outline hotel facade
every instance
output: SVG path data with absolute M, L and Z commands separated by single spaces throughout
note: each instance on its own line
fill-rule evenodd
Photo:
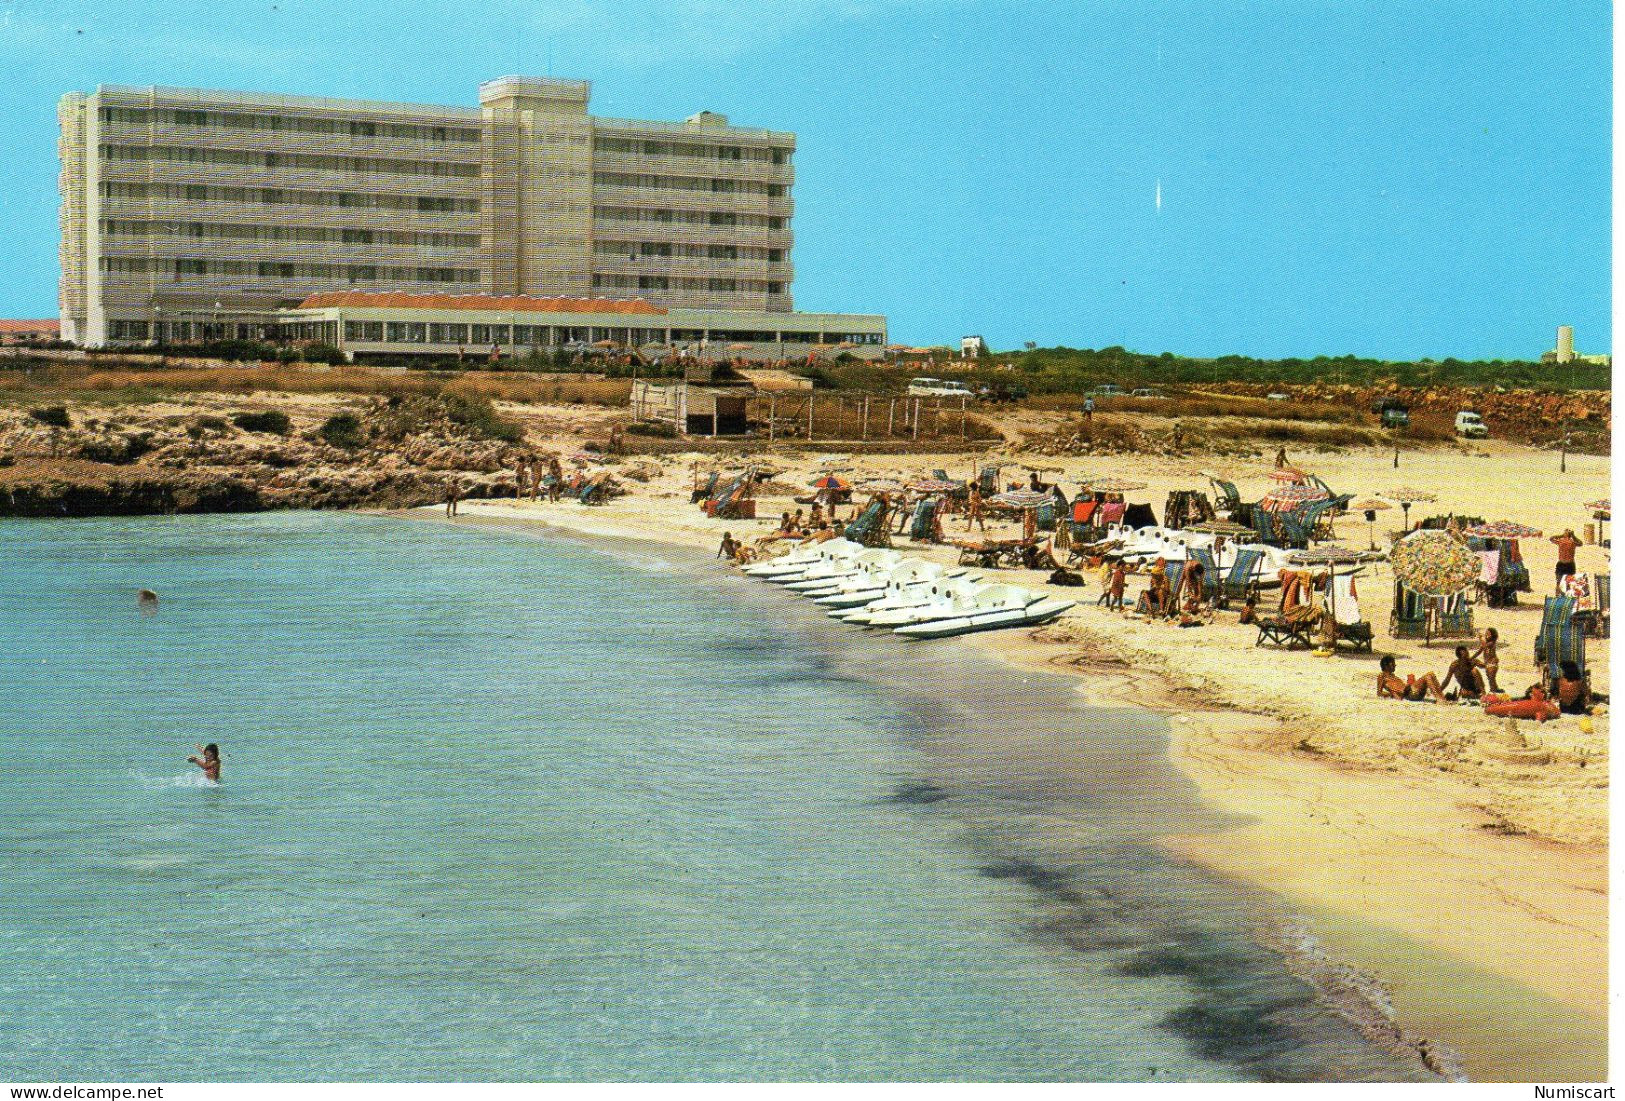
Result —
M 824 344 L 878 356 L 886 343 L 884 316 L 793 313 L 794 134 L 732 126 L 726 117 L 703 111 L 678 124 L 590 116 L 587 82 L 507 76 L 480 86 L 478 109 L 195 90 L 107 87 L 61 100 L 61 317 L 64 338 L 91 346 L 271 335 L 300 339 L 312 333 L 377 354 L 442 352 L 480 340 L 429 340 L 429 335 L 491 335 L 493 313 L 544 315 L 564 322 L 528 325 L 519 341 L 510 318 L 498 346 L 654 338 L 765 359 Z M 359 327 L 343 325 L 344 308 L 370 312 Z M 646 310 L 648 324 L 627 326 L 628 309 Z

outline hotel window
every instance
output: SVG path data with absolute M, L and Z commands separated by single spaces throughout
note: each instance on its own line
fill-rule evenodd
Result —
M 663 291 L 668 289 L 668 279 L 663 276 L 639 276 L 638 281 L 638 290 L 656 290 Z
M 342 242 L 348 244 L 372 244 L 374 238 L 373 231 L 362 229 L 343 229 L 341 235 Z
M 714 211 L 709 213 L 708 218 L 709 224 L 715 226 L 732 226 L 737 225 L 737 216 L 731 212 L 718 212 Z
M 711 245 L 708 249 L 708 257 L 712 259 L 733 260 L 738 260 L 738 250 L 736 246 L 730 245 Z
M 710 278 L 708 284 L 709 292 L 730 293 L 736 290 L 735 280 L 723 278 Z

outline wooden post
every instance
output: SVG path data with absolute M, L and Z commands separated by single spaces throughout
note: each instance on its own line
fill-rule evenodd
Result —
M 814 430 L 814 407 L 815 397 L 813 392 L 809 391 L 808 404 L 808 428 L 807 437 L 809 442 L 812 441 Z
M 890 399 L 888 406 L 888 424 L 887 433 L 888 437 L 894 436 L 895 408 L 896 404 L 895 399 Z
M 770 443 L 774 441 L 775 433 L 776 395 L 769 393 L 770 408 L 769 413 L 769 439 Z
M 914 403 L 912 433 L 912 439 L 917 441 L 919 433 L 920 409 L 921 399 L 916 398 Z
M 967 410 L 968 398 L 962 395 L 961 400 L 961 434 L 962 440 L 968 438 L 967 426 L 968 422 L 968 415 Z
M 837 410 L 835 421 L 834 438 L 839 439 L 844 422 L 844 399 L 837 396 Z
M 865 395 L 863 401 L 862 416 L 860 433 L 862 440 L 867 440 L 867 436 L 869 413 L 869 407 L 870 399 L 868 395 Z

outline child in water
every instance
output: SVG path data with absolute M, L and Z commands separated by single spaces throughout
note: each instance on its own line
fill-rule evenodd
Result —
M 201 757 L 193 756 L 188 758 L 188 762 L 196 765 L 202 769 L 206 779 L 217 784 L 220 779 L 221 763 L 217 744 L 210 743 L 200 749 Z

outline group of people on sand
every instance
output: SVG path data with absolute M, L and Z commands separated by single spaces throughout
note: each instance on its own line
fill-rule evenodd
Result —
M 1575 661 L 1561 661 L 1555 675 L 1529 686 L 1521 696 L 1514 698 L 1503 692 L 1498 683 L 1498 634 L 1494 628 L 1485 629 L 1474 652 L 1466 645 L 1459 645 L 1442 681 L 1435 673 L 1410 674 L 1402 679 L 1398 674 L 1395 655 L 1384 655 L 1379 662 L 1376 691 L 1379 697 L 1414 702 L 1474 702 L 1482 704 L 1485 714 L 1495 717 L 1523 718 L 1544 721 L 1563 715 L 1587 715 L 1602 698 L 1593 693 L 1585 676 Z
M 564 487 L 565 480 L 561 465 L 556 455 L 548 454 L 545 458 L 524 456 L 516 462 L 516 497 L 521 499 L 538 500 L 545 490 L 550 502 L 557 502 Z

